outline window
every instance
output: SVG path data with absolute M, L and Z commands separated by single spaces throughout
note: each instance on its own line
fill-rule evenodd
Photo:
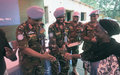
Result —
M 65 16 L 66 21 L 70 21 L 72 17 L 72 11 L 70 11 L 66 10 L 66 18 Z
M 81 21 L 85 21 L 86 19 L 86 12 L 81 12 Z

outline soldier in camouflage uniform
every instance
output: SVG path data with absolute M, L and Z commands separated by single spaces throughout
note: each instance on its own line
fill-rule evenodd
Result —
M 52 56 L 46 53 L 43 52 L 45 52 L 42 46 L 44 46 L 44 40 L 45 42 L 44 37 L 45 37 L 44 32 L 45 31 L 43 27 L 45 25 L 40 21 L 42 21 L 42 17 L 44 12 L 42 11 L 44 10 L 37 6 L 33 6 L 29 8 L 28 7 L 27 14 L 28 16 L 28 20 L 22 24 L 18 26 L 18 27 L 16 31 L 16 37 L 19 47 L 20 51 L 19 49 L 19 59 L 23 74 L 24 75 L 44 75 L 44 61 L 42 60 L 43 61 L 39 60 L 42 59 L 55 60 L 56 59 Z
M 97 39 L 95 34 L 96 32 L 98 27 L 102 27 L 99 25 L 99 22 L 97 20 L 99 16 L 99 11 L 97 10 L 95 10 L 91 12 L 90 15 L 90 19 L 91 21 L 85 24 L 84 25 L 83 31 L 81 35 L 82 39 L 84 40 L 83 49 L 85 51 L 89 49 L 90 47 L 91 49 L 91 46 L 95 43 L 97 43 Z M 84 61 L 85 63 L 84 62 L 83 67 L 85 70 L 85 75 L 87 75 L 87 69 L 89 69 L 90 73 L 90 75 L 96 75 L 97 71 L 96 73 L 97 66 L 98 68 L 99 61 L 97 62 L 89 62 L 91 63 Z M 88 64 L 85 64 L 86 63 Z
M 74 12 L 73 15 L 73 20 L 68 23 L 70 23 L 69 27 L 68 36 L 68 40 L 69 38 L 68 45 L 70 43 L 79 42 L 81 45 L 82 41 L 80 35 L 81 31 L 83 31 L 83 26 L 81 22 L 78 22 L 80 14 L 78 13 L 80 12 Z M 72 54 L 78 54 L 79 52 L 78 47 L 79 49 L 79 45 L 75 45 L 77 46 L 69 47 L 68 46 L 68 51 L 70 54 L 72 50 Z M 78 74 L 76 70 L 77 59 L 74 59 L 74 57 L 72 60 L 73 72 L 71 72 L 75 74 L 73 75 L 78 75 Z
M 94 42 L 92 43 L 96 42 L 96 38 L 95 34 L 97 30 L 96 29 L 99 24 L 99 22 L 97 20 L 99 16 L 98 11 L 99 10 L 96 10 L 92 11 L 90 15 L 91 21 L 89 22 L 84 24 L 84 28 L 82 33 L 81 36 L 84 41 L 85 41 L 83 45 L 83 50 L 88 50 L 91 46 L 92 44 L 90 43 Z
M 66 75 L 68 74 L 69 66 L 69 61 L 67 60 L 65 60 L 64 55 L 67 51 L 67 49 L 65 47 L 65 42 L 67 42 L 67 38 L 65 34 L 67 31 L 66 25 L 67 27 L 67 22 L 65 22 L 65 16 L 64 18 L 65 13 L 65 9 L 62 7 L 58 8 L 57 8 L 54 13 L 55 19 L 56 17 L 56 22 L 51 25 L 50 26 L 48 31 L 49 35 L 49 47 L 51 51 L 50 54 L 56 57 L 57 61 L 51 63 L 52 73 L 52 75 Z M 59 72 L 58 67 L 59 69 L 59 64 L 57 63 L 60 63 L 61 72 Z

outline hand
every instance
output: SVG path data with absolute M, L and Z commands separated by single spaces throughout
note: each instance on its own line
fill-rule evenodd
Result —
M 56 61 L 56 58 L 55 57 L 51 55 L 46 52 L 43 54 L 43 59 L 49 60 L 52 61 Z
M 62 46 L 63 50 L 67 50 L 66 45 L 64 45 Z
M 74 54 L 73 53 L 72 58 L 81 58 L 81 55 L 79 54 Z
M 50 53 L 50 50 L 48 49 L 46 49 L 45 53 Z
M 6 52 L 6 57 L 9 59 L 13 61 L 17 59 L 16 54 L 15 56 L 16 50 L 14 51 L 7 47 L 4 47 Z
M 65 45 L 63 45 L 60 49 L 59 47 L 59 51 L 62 51 L 67 50 Z
M 71 60 L 72 59 L 72 55 L 69 53 L 65 53 L 64 57 L 68 60 Z
M 90 38 L 86 36 L 84 37 L 83 38 L 83 39 L 88 41 L 89 39 L 90 41 Z
M 93 42 L 97 42 L 96 37 L 94 37 L 90 40 Z

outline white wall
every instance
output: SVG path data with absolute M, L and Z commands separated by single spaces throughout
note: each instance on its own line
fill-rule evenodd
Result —
M 86 12 L 86 20 L 85 21 L 81 21 L 84 23 L 88 21 L 89 21 L 90 18 L 89 17 L 90 12 L 94 9 L 92 8 L 91 8 L 82 4 L 81 5 L 78 1 L 68 0 L 44 0 L 44 6 L 47 6 L 48 8 L 48 14 L 49 18 L 48 16 L 49 22 L 50 23 L 46 24 L 46 25 L 45 29 L 46 27 L 46 31 L 50 24 L 52 24 L 54 21 L 55 23 L 55 18 L 53 14 L 56 8 L 60 7 L 64 7 L 66 10 L 77 11 L 81 13 L 82 12 Z

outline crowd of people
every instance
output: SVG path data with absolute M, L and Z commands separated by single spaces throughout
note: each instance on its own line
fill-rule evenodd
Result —
M 72 59 L 72 65 L 73 69 L 71 74 L 74 75 L 79 75 L 76 69 L 77 59 L 81 59 L 83 62 L 83 67 L 85 71 L 85 75 L 87 75 L 87 71 L 88 72 L 92 75 L 120 75 L 119 71 L 120 61 L 120 44 L 113 39 L 112 36 L 120 33 L 120 28 L 118 23 L 112 20 L 106 19 L 102 19 L 98 22 L 99 15 L 99 11 L 97 10 L 92 11 L 89 16 L 90 16 L 90 22 L 88 22 L 84 24 L 80 22 L 79 23 L 80 13 L 76 11 L 75 11 L 72 16 L 72 21 L 65 21 L 65 11 L 66 11 L 64 7 L 60 7 L 55 10 L 54 12 L 54 16 L 57 20 L 52 24 L 50 25 L 48 30 L 49 40 L 49 48 L 48 46 L 49 52 L 47 49 L 46 51 L 45 42 L 45 32 L 44 25 L 42 21 L 44 10 L 38 6 L 32 6 L 27 9 L 27 13 L 28 19 L 23 23 L 17 27 L 16 32 L 16 39 L 18 44 L 19 52 L 19 62 L 23 75 L 44 75 L 45 68 L 44 65 L 45 60 L 49 60 L 51 64 L 51 69 L 52 75 L 69 75 L 68 70 L 69 72 L 69 60 Z M 9 45 L 4 32 L 0 28 L 0 44 L 1 42 L 0 49 L 0 66 L 2 66 L 0 71 L 0 75 L 7 75 L 5 71 L 5 62 L 3 57 L 5 56 L 13 61 L 17 60 L 15 53 Z M 82 42 L 83 44 L 83 53 L 79 54 L 79 44 L 80 46 Z M 106 61 L 110 61 L 105 63 L 102 63 Z

